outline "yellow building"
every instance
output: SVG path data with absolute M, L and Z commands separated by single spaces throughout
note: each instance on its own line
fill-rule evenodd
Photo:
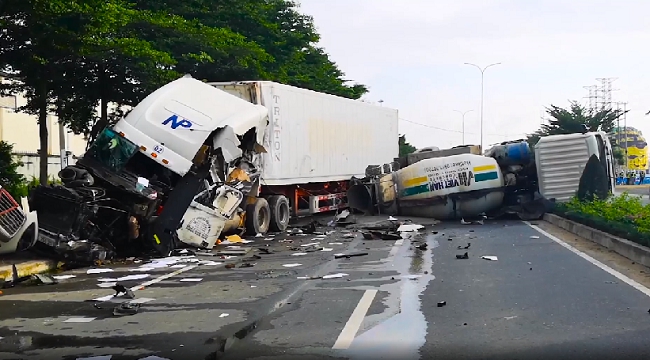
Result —
M 0 97 L 0 140 L 13 144 L 15 154 L 24 164 L 19 171 L 29 179 L 33 176 L 38 178 L 39 172 L 39 163 L 38 150 L 40 146 L 38 125 L 36 116 L 17 112 L 16 109 L 26 104 L 26 100 L 21 96 Z M 49 156 L 48 165 L 48 173 L 55 177 L 60 169 L 60 127 L 54 114 L 48 114 L 47 125 L 49 138 L 47 152 Z M 68 150 L 75 156 L 80 156 L 85 152 L 86 140 L 80 135 L 76 135 L 64 129 L 63 134 L 68 144 Z M 8 81 L 1 78 L 0 76 L 0 81 Z
M 628 157 L 627 161 L 629 170 L 648 170 L 648 145 L 641 131 L 635 128 L 629 126 L 626 128 L 621 128 L 619 134 L 619 129 L 616 129 L 611 136 L 619 145 L 624 152 L 627 147 L 627 153 Z

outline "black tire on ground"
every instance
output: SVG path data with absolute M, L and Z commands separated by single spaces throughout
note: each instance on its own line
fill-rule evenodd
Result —
M 267 198 L 270 208 L 271 220 L 269 230 L 277 232 L 281 232 L 286 230 L 289 224 L 290 216 L 290 211 L 289 200 L 283 195 L 274 195 Z
M 264 234 L 268 232 L 270 223 L 271 215 L 269 204 L 265 198 L 257 198 L 255 202 L 246 206 L 245 222 L 246 228 L 246 234 L 249 235 Z

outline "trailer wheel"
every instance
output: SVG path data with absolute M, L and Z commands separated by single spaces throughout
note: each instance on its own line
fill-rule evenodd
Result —
M 269 230 L 271 214 L 269 204 L 265 198 L 257 198 L 255 203 L 247 205 L 246 208 L 245 219 L 246 231 L 248 235 L 265 234 Z
M 289 202 L 286 196 L 282 195 L 274 195 L 268 197 L 268 202 L 270 207 L 271 215 L 270 230 L 272 231 L 281 232 L 286 230 L 289 224 L 290 216 L 290 209 Z

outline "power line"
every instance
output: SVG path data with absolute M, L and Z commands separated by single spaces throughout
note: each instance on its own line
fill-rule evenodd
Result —
M 412 121 L 407 119 L 401 118 L 399 118 L 399 120 L 425 127 L 442 131 L 457 133 L 463 134 L 461 130 L 455 130 L 447 129 L 435 126 L 424 124 Z M 506 134 L 501 134 L 490 133 L 487 135 L 498 136 L 505 136 Z M 506 135 L 529 135 L 525 133 L 511 133 L 513 134 L 508 134 Z M 469 134 L 473 134 L 477 135 L 479 133 L 467 132 L 467 131 L 464 133 Z

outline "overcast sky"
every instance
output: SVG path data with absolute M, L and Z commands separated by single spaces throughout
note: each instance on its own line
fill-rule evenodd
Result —
M 570 100 L 587 101 L 588 91 L 583 87 L 598 84 L 597 78 L 615 78 L 611 100 L 628 103 L 628 125 L 636 127 L 650 137 L 650 116 L 644 116 L 650 108 L 650 26 L 647 19 L 650 13 L 650 0 L 541 0 L 537 1 L 515 0 L 301 0 L 301 12 L 312 15 L 321 37 L 321 44 L 350 79 L 366 84 L 370 89 L 367 99 L 373 101 L 384 100 L 383 105 L 400 109 L 400 132 L 406 134 L 408 141 L 418 147 L 429 146 L 447 147 L 461 143 L 461 115 L 453 110 L 475 110 L 466 115 L 465 136 L 467 143 L 479 144 L 480 122 L 480 70 L 462 63 L 474 63 L 481 66 L 501 62 L 485 71 L 484 144 L 522 137 L 538 128 L 544 107 L 549 105 L 568 106 Z

